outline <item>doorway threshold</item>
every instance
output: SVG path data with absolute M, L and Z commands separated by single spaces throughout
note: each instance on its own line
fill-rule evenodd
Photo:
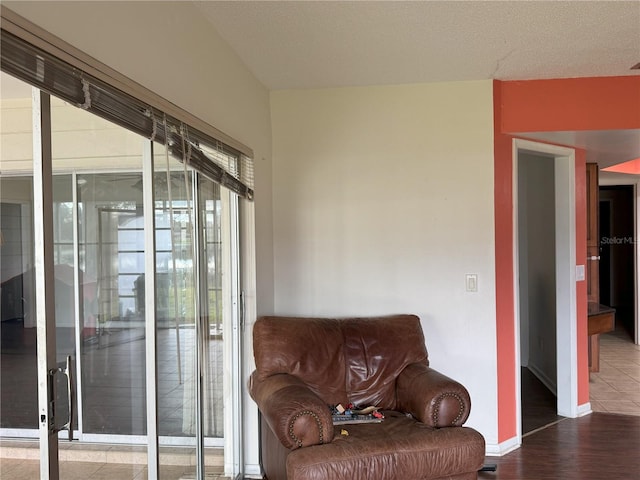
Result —
M 522 438 L 524 438 L 531 435 L 541 431 L 547 428 L 557 424 L 568 419 L 568 417 L 563 417 L 558 420 L 551 422 L 531 431 L 528 432 L 522 435 Z

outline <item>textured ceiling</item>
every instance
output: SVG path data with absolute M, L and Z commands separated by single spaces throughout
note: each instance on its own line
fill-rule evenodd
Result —
M 475 1 L 209 1 L 196 3 L 203 13 L 261 82 L 270 89 L 312 88 L 490 79 L 509 80 L 601 76 L 640 75 L 640 70 L 631 70 L 640 60 L 640 1 Z M 619 131 L 563 132 L 530 132 L 527 137 L 586 148 L 588 161 L 596 162 L 603 167 L 640 157 L 640 130 Z
M 475 1 L 227 1 L 197 2 L 199 8 L 262 83 L 270 89 L 334 87 L 352 85 L 370 85 L 489 79 L 493 78 L 506 80 L 640 74 L 629 69 L 640 61 L 640 1 Z

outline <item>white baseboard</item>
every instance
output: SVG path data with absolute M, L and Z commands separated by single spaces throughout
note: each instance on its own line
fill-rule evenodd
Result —
M 506 441 L 496 444 L 486 444 L 485 451 L 486 456 L 502 456 L 507 454 L 517 449 L 521 446 L 521 440 L 520 442 L 516 436 Z
M 250 478 L 261 479 L 263 478 L 260 465 L 258 464 L 245 464 L 244 467 L 244 478 Z
M 590 414 L 594 412 L 592 412 L 590 401 L 585 404 L 581 405 L 578 406 L 577 411 L 577 417 L 585 416 Z

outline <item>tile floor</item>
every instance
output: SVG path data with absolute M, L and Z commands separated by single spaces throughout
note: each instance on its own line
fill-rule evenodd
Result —
M 148 480 L 147 469 L 146 465 L 85 462 L 73 462 L 60 462 L 60 480 Z M 39 461 L 35 460 L 12 459 L 0 458 L 0 479 L 5 480 L 36 480 L 40 478 Z M 195 479 L 195 466 L 177 466 L 160 466 L 160 479 L 165 480 L 190 480 Z M 222 476 L 219 467 L 206 472 L 206 480 L 231 480 L 227 477 Z
M 590 374 L 590 399 L 592 410 L 598 412 L 604 412 L 640 416 L 640 346 L 634 344 L 629 335 L 624 329 L 616 329 L 615 331 L 600 336 L 600 372 Z
M 82 443 L 78 442 L 59 442 L 60 480 L 99 480 L 103 479 L 116 480 L 143 480 L 148 478 L 146 465 L 147 461 L 147 452 L 146 447 L 138 445 Z M 0 439 L 0 480 L 26 480 L 39 478 L 39 446 L 37 441 L 21 439 Z M 165 446 L 160 446 L 160 480 L 193 480 L 195 476 L 195 453 L 194 448 Z M 221 448 L 205 447 L 205 471 L 207 480 L 216 479 L 223 479 L 224 454 Z

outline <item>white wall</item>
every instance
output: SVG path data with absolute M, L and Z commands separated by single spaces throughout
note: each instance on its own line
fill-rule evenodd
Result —
M 255 154 L 255 207 L 257 282 L 256 292 L 248 292 L 249 298 L 256 296 L 258 313 L 273 312 L 273 264 L 271 188 L 271 138 L 269 96 L 267 91 L 208 23 L 195 4 L 188 2 L 26 2 L 4 1 L 3 5 L 191 113 L 253 149 Z M 256 410 L 252 401 L 245 399 L 247 421 L 245 435 L 249 443 L 245 451 L 245 462 L 254 469 L 258 463 Z M 250 327 L 245 333 L 245 374 L 253 369 Z
M 323 315 L 367 315 L 409 312 L 421 316 L 432 366 L 464 383 L 470 390 L 473 406 L 469 424 L 481 430 L 489 444 L 497 444 L 494 217 L 493 122 L 492 82 L 469 82 L 272 92 L 275 309 L 278 314 Z M 465 292 L 465 273 L 478 273 L 478 292 Z

